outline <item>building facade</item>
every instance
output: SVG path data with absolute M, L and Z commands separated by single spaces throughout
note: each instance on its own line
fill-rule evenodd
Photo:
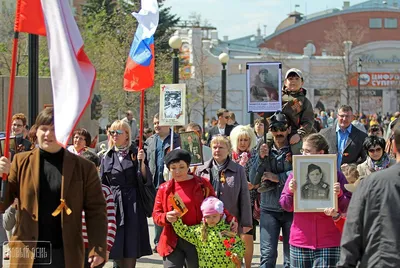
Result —
M 174 33 L 182 38 L 186 56 L 185 77 L 181 76 L 181 83 L 186 83 L 189 94 L 197 95 L 201 84 L 206 92 L 206 96 L 214 99 L 205 107 L 197 101 L 193 106 L 190 120 L 200 122 L 205 118 L 213 117 L 221 102 L 221 64 L 218 57 L 222 52 L 229 53 L 230 59 L 227 65 L 227 109 L 235 112 L 238 123 L 250 124 L 250 117 L 247 108 L 246 62 L 282 62 L 283 75 L 289 68 L 297 68 L 303 71 L 307 96 L 314 106 L 323 107 L 325 111 L 336 110 L 341 104 L 350 104 L 357 113 L 359 108 L 364 114 L 393 113 L 399 110 L 400 91 L 400 72 L 399 68 L 400 56 L 400 37 L 397 24 L 400 17 L 400 9 L 396 4 L 398 0 L 375 6 L 376 1 L 372 0 L 354 6 L 344 3 L 344 10 L 325 11 L 310 15 L 305 19 L 299 20 L 293 19 L 289 22 L 282 22 L 277 32 L 268 37 L 262 37 L 258 28 L 257 34 L 231 40 L 225 37 L 221 41 L 216 30 L 206 37 L 200 28 L 179 29 Z M 346 23 L 353 25 L 360 25 L 366 29 L 364 39 L 356 44 L 350 40 L 344 40 L 338 45 L 342 51 L 336 55 L 328 52 L 324 46 L 322 30 L 330 28 L 339 17 Z M 207 116 L 202 117 L 204 110 Z

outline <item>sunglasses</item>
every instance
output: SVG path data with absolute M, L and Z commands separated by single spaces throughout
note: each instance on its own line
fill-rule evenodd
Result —
M 279 126 L 271 126 L 270 130 L 273 132 L 283 132 L 287 130 L 287 127 L 283 125 Z
M 226 116 L 223 118 L 228 119 L 230 118 L 230 116 Z
M 367 150 L 369 151 L 367 152 L 372 153 L 376 153 L 374 152 L 379 153 L 383 152 L 382 151 L 382 148 L 378 147 L 380 148 L 372 149 L 372 148 Z
M 110 136 L 111 135 L 115 135 L 114 134 L 120 135 L 124 133 L 122 130 L 114 130 L 116 131 L 113 130 L 109 131 Z

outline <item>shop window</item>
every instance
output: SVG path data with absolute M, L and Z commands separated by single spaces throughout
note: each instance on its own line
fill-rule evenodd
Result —
M 369 28 L 373 29 L 376 28 L 382 28 L 382 19 L 380 18 L 370 18 L 369 21 Z
M 397 18 L 385 18 L 384 21 L 384 28 L 392 29 L 396 29 L 397 27 Z

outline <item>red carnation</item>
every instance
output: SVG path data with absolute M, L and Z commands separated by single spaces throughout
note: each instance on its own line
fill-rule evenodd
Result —
M 229 251 L 225 251 L 227 252 L 225 253 L 227 257 L 229 257 L 233 254 Z
M 231 244 L 234 244 L 235 242 L 235 238 L 231 238 L 230 241 Z

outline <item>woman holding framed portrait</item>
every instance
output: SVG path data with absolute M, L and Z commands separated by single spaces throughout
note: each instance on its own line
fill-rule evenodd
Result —
M 341 235 L 339 231 L 336 227 L 331 217 L 324 214 L 323 209 L 319 212 L 294 212 L 293 221 L 290 232 L 290 261 L 291 267 L 335 267 L 340 258 L 340 243 Z M 329 188 L 329 184 L 325 183 L 323 179 L 323 170 L 317 165 L 308 164 L 306 172 L 309 185 L 309 188 L 314 188 L 304 192 L 312 197 L 318 196 L 316 200 L 323 199 L 327 194 L 325 188 Z M 297 187 L 305 187 L 300 184 L 301 178 L 296 177 L 294 172 L 289 175 L 280 198 L 280 204 L 284 210 L 291 212 L 294 211 L 294 195 L 297 194 L 296 198 L 300 199 L 302 194 L 297 191 Z M 303 155 L 311 156 L 321 154 L 328 154 L 329 150 L 329 145 L 323 136 L 319 134 L 312 134 L 304 139 L 301 151 Z M 346 190 L 344 186 L 348 181 L 340 171 L 337 171 L 337 182 L 333 183 L 333 193 L 338 202 L 338 207 L 340 212 L 346 212 L 352 194 Z

